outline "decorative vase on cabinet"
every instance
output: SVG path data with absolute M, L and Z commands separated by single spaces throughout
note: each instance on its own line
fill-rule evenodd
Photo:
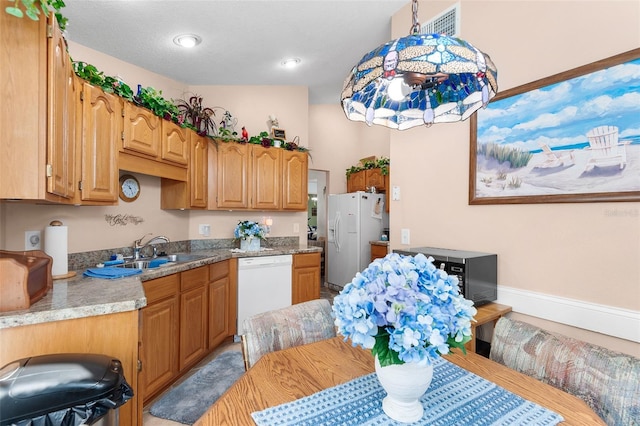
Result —
M 392 419 L 404 423 L 411 423 L 417 421 L 422 418 L 424 409 L 420 400 L 430 385 L 433 375 L 433 365 L 424 363 L 413 363 L 395 364 L 382 367 L 376 355 L 375 360 L 375 369 L 377 377 L 383 389 L 387 392 L 387 396 L 383 399 L 382 404 L 383 411 Z
M 254 252 L 255 251 L 260 251 L 260 239 L 258 238 L 250 238 L 246 239 L 241 239 L 240 242 L 240 249 L 244 251 Z

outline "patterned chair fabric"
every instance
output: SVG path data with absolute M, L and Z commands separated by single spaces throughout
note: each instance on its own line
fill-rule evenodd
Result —
M 554 334 L 529 324 L 503 317 L 497 323 L 494 331 L 490 354 L 491 359 L 583 399 L 609 426 L 625 426 L 640 425 L 640 359 L 568 337 Z
M 245 360 L 245 369 L 251 368 L 264 354 L 271 352 L 318 341 L 336 336 L 335 326 L 330 303 L 325 299 L 318 299 L 297 304 L 284 308 L 255 315 L 244 320 L 243 324 L 244 334 L 242 338 L 243 353 Z

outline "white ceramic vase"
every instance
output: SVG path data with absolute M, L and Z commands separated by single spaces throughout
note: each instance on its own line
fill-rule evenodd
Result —
M 381 385 L 388 394 L 382 401 L 382 407 L 384 411 L 390 418 L 399 422 L 410 423 L 417 421 L 422 418 L 424 410 L 420 399 L 428 388 L 432 380 L 433 374 L 433 365 L 421 365 L 414 363 L 396 364 L 383 367 L 380 365 L 377 355 L 375 358 L 375 370 L 379 381 Z
M 251 252 L 260 250 L 260 239 L 258 238 L 252 238 L 248 239 L 241 239 L 240 242 L 240 249 L 244 251 L 249 251 Z

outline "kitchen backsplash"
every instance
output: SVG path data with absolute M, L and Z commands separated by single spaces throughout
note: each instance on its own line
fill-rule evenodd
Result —
M 201 250 L 230 249 L 239 247 L 239 241 L 230 238 L 228 239 L 210 239 L 188 240 L 157 244 L 158 253 L 165 252 L 168 254 L 177 253 L 183 253 Z M 115 248 L 68 254 L 68 270 L 79 270 L 91 267 L 110 259 L 112 255 L 120 254 L 126 257 L 133 255 L 133 248 L 130 246 L 126 247 Z M 267 248 L 274 247 L 299 246 L 299 237 L 270 237 L 262 242 L 262 246 Z M 142 252 L 143 255 L 150 256 L 152 251 L 151 247 L 146 247 Z

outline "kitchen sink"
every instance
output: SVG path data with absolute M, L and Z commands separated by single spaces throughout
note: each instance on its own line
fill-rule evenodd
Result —
M 207 256 L 184 253 L 179 253 L 177 254 L 172 254 L 165 256 L 160 256 L 156 259 L 165 259 L 171 262 L 187 262 L 202 259 Z
M 156 258 L 152 258 L 137 260 L 129 260 L 122 264 L 114 265 L 118 267 L 137 269 L 154 269 L 169 264 L 183 263 L 198 260 L 207 257 L 203 255 L 197 255 L 186 253 L 180 253 L 178 254 L 174 254 L 163 256 L 159 256 Z M 167 260 L 167 263 L 161 263 L 157 261 Z

